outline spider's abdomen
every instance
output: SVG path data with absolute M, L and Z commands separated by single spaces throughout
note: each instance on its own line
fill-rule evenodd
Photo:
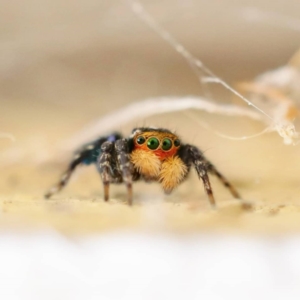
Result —
M 98 139 L 86 144 L 75 153 L 75 158 L 77 156 L 76 155 L 80 155 L 83 164 L 88 165 L 95 163 L 96 163 L 98 158 L 101 153 L 101 146 L 105 141 L 114 142 L 122 138 L 122 135 L 119 133 L 113 133 L 107 136 L 103 136 Z

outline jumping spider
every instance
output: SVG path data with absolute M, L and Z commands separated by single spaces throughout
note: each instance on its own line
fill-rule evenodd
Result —
M 160 183 L 165 193 L 171 193 L 187 176 L 192 166 L 194 166 L 199 177 L 203 182 L 205 191 L 212 206 L 216 205 L 208 175 L 210 173 L 217 176 L 220 181 L 229 189 L 234 198 L 240 198 L 239 194 L 223 175 L 205 158 L 203 154 L 197 147 L 187 144 L 182 144 L 178 136 L 166 129 L 146 128 L 135 128 L 129 138 L 123 138 L 118 132 L 98 139 L 85 145 L 76 152 L 68 168 L 57 185 L 52 188 L 45 196 L 47 199 L 55 193 L 61 190 L 67 183 L 72 173 L 79 164 L 95 164 L 101 177 L 104 187 L 104 200 L 109 201 L 109 187 L 110 183 L 126 183 L 128 194 L 128 204 L 132 205 L 132 182 L 142 179 L 146 181 L 156 181 Z

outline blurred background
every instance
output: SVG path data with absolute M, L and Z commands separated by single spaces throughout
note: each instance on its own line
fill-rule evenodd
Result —
M 116 125 L 114 129 L 128 135 L 133 127 L 145 125 L 163 126 L 176 131 L 185 141 L 199 146 L 214 163 L 233 183 L 246 199 L 255 203 L 254 212 L 246 213 L 241 210 L 218 181 L 211 179 L 220 210 L 212 212 L 207 202 L 202 186 L 194 175 L 170 196 L 164 196 L 158 186 L 139 183 L 135 186 L 135 207 L 127 208 L 125 187 L 112 187 L 112 201 L 108 204 L 102 202 L 102 188 L 99 177 L 93 168 L 79 169 L 66 190 L 47 203 L 43 199 L 43 193 L 60 177 L 72 154 L 62 146 L 91 122 L 126 105 L 152 97 L 169 96 L 183 97 L 188 95 L 209 96 L 216 102 L 229 103 L 237 100 L 225 90 L 214 84 L 207 85 L 205 90 L 185 60 L 157 34 L 135 16 L 128 1 L 94 0 L 77 1 L 57 0 L 1 0 L 0 5 L 0 133 L 11 133 L 15 139 L 0 138 L 0 201 L 1 205 L 0 224 L 3 234 L 0 239 L 4 268 L 3 279 L 14 279 L 25 295 L 10 293 L 16 285 L 7 290 L 7 299 L 41 299 L 48 293 L 58 299 L 72 295 L 73 299 L 84 297 L 89 286 L 95 295 L 101 295 L 96 278 L 106 278 L 100 271 L 101 267 L 107 270 L 115 263 L 108 274 L 107 292 L 122 282 L 121 274 L 114 282 L 115 271 L 135 266 L 133 278 L 138 278 L 144 262 L 149 276 L 139 284 L 141 293 L 170 275 L 170 282 L 160 286 L 163 294 L 150 294 L 149 299 L 168 299 L 168 289 L 175 283 L 174 296 L 185 295 L 184 290 L 190 288 L 189 299 L 199 299 L 197 280 L 184 285 L 181 270 L 202 278 L 207 299 L 227 299 L 234 287 L 231 282 L 246 270 L 248 276 L 240 278 L 236 299 L 244 287 L 252 286 L 252 296 L 263 287 L 259 280 L 266 283 L 269 293 L 278 282 L 291 291 L 299 270 L 296 265 L 298 244 L 284 240 L 281 250 L 286 254 L 276 252 L 269 260 L 268 255 L 274 241 L 261 244 L 241 238 L 227 241 L 204 237 L 193 240 L 172 239 L 171 233 L 203 234 L 209 232 L 237 232 L 245 238 L 245 233 L 274 234 L 294 234 L 299 232 L 300 193 L 299 146 L 286 146 L 275 132 L 257 138 L 238 142 L 222 138 L 203 128 L 181 112 L 159 115 L 132 121 L 124 126 Z M 146 10 L 183 45 L 215 73 L 233 86 L 243 81 L 248 81 L 265 72 L 286 65 L 299 48 L 300 26 L 300 3 L 296 0 L 202 0 L 140 0 Z M 235 136 L 252 135 L 264 129 L 264 125 L 241 117 L 231 118 L 198 112 L 197 116 L 222 133 Z M 158 242 L 140 235 L 128 240 L 124 235 L 90 240 L 77 248 L 78 236 L 102 233 L 117 228 L 163 232 L 169 236 L 166 242 L 160 235 Z M 206 261 L 215 262 L 214 270 L 220 275 L 215 283 L 206 282 L 205 272 L 211 268 L 209 264 L 199 271 Z M 27 231 L 42 232 L 35 240 L 24 236 L 10 237 L 11 232 Z M 57 270 L 64 279 L 71 274 L 70 281 L 61 285 L 55 281 Z M 37 281 L 38 291 L 34 290 L 34 281 L 42 273 L 50 282 Z M 103 255 L 113 255 L 105 262 L 96 255 L 100 248 Z M 81 293 L 71 292 L 75 282 L 82 285 Z M 155 266 L 161 263 L 164 271 L 157 278 Z M 253 277 L 248 266 L 243 264 L 246 260 L 253 261 Z M 139 250 L 130 255 L 132 249 L 142 249 L 144 256 L 137 261 Z M 119 253 L 110 249 L 127 249 L 116 263 Z M 119 299 L 120 295 L 115 290 L 115 298 L 102 295 L 102 299 Z M 75 239 L 67 242 L 61 234 L 71 235 Z M 96 266 L 87 257 L 100 259 Z M 223 292 L 217 293 L 218 283 L 223 284 Z M 272 267 L 278 259 L 282 263 L 282 267 Z M 156 252 L 153 266 L 151 262 L 152 251 Z M 55 292 L 49 282 L 57 283 Z M 197 252 L 204 244 L 208 246 L 201 252 Z M 224 253 L 217 252 L 213 249 L 224 249 Z M 232 260 L 227 264 L 228 257 L 237 257 Z M 211 272 L 209 277 L 212 281 L 215 273 Z M 22 278 L 29 278 L 25 286 Z M 277 272 L 281 272 L 283 277 L 276 277 Z M 231 268 L 229 278 L 225 271 Z M 24 253 L 17 251 L 24 246 Z M 130 296 L 135 290 L 128 289 Z
M 1 131 L 15 134 L 17 139 L 40 138 L 51 138 L 59 132 L 61 139 L 67 137 L 90 121 L 126 104 L 150 97 L 166 95 L 198 95 L 202 93 L 200 84 L 188 65 L 173 49 L 134 15 L 127 1 L 96 1 L 92 0 L 71 2 L 67 1 L 4 1 L 0 3 L 1 23 L 0 97 L 2 113 L 1 122 Z M 254 10 L 282 14 L 292 18 L 299 18 L 299 2 L 295 0 L 283 1 L 216 1 L 188 1 L 142 1 L 149 13 L 194 55 L 198 57 L 217 74 L 228 82 L 233 84 L 240 81 L 249 80 L 260 73 L 286 64 L 299 47 L 299 31 L 259 22 L 248 21 Z M 229 98 L 229 94 L 215 99 L 219 101 Z M 213 85 L 210 89 L 212 93 L 218 88 Z

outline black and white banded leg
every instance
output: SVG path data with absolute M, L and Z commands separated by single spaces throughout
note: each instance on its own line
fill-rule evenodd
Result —
M 243 200 L 240 195 L 230 182 L 216 169 L 214 165 L 207 160 L 206 160 L 208 172 L 214 175 L 222 182 L 225 187 L 229 189 L 229 190 L 233 196 L 235 198 L 241 201 L 242 208 L 246 210 L 252 210 L 253 208 L 253 203 Z
M 207 160 L 202 153 L 197 147 L 189 145 L 185 145 L 180 152 L 180 156 L 183 160 L 188 166 L 194 165 L 198 175 L 203 181 L 204 187 L 208 196 L 209 200 L 213 207 L 215 207 L 215 202 L 208 175 L 209 172 L 214 175 L 222 182 L 225 187 L 229 189 L 234 198 L 238 198 L 241 202 L 243 208 L 247 210 L 252 209 L 252 204 L 242 199 L 239 194 L 236 190 L 224 176 L 216 169 L 214 165 Z
M 102 144 L 101 149 L 102 153 L 101 154 L 98 158 L 97 167 L 101 177 L 103 183 L 104 191 L 104 200 L 107 201 L 109 200 L 109 186 L 110 184 L 113 180 L 112 174 L 111 163 L 113 152 L 114 144 L 111 142 L 106 142 Z
M 206 160 L 198 148 L 194 146 L 188 145 L 186 145 L 182 147 L 181 153 L 180 155 L 184 162 L 189 166 L 194 165 L 194 166 L 199 177 L 202 181 L 210 203 L 212 207 L 215 207 L 216 205 L 215 199 L 213 193 L 208 175 L 207 165 Z
M 132 206 L 132 171 L 133 169 L 130 160 L 130 155 L 126 139 L 119 139 L 115 143 L 107 142 L 103 143 L 101 147 L 101 155 L 99 156 L 97 166 L 103 183 L 104 189 L 104 197 L 105 201 L 109 201 L 109 189 L 110 183 L 119 183 L 124 182 L 126 185 L 128 193 L 128 204 Z M 116 160 L 117 164 L 113 161 Z
M 61 177 L 61 178 L 58 183 L 54 186 L 45 194 L 45 198 L 47 199 L 51 197 L 52 195 L 57 193 L 63 188 L 66 186 L 72 174 L 77 166 L 82 163 L 82 162 L 84 158 L 84 151 L 83 151 L 75 154 L 73 159 L 69 165 L 69 166 L 66 171 L 65 171 Z
M 117 157 L 117 161 L 121 172 L 123 181 L 126 185 L 128 194 L 128 204 L 132 206 L 132 191 L 133 171 L 133 167 L 130 160 L 130 153 L 128 143 L 129 142 L 125 139 L 120 139 L 115 142 L 115 148 Z
M 99 138 L 93 141 L 82 146 L 80 149 L 75 152 L 73 159 L 69 165 L 69 166 L 65 173 L 61 177 L 60 181 L 54 186 L 45 194 L 45 198 L 50 198 L 54 194 L 60 191 L 68 182 L 71 176 L 75 169 L 78 165 L 82 164 L 86 165 L 97 164 L 98 158 L 101 152 L 101 145 L 107 141 L 114 142 L 122 137 L 119 133 L 112 133 L 111 135 L 99 137 Z
M 206 159 L 207 168 L 208 172 L 216 176 L 222 183 L 225 187 L 229 189 L 234 198 L 241 199 L 240 195 L 230 182 L 218 171 L 212 163 L 207 160 Z

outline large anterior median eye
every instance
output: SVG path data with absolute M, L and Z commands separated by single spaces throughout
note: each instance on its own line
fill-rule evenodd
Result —
M 139 136 L 136 140 L 137 143 L 141 145 L 142 144 L 146 141 L 145 137 L 143 136 Z
M 148 148 L 152 150 L 154 150 L 158 148 L 159 144 L 160 143 L 158 139 L 154 137 L 151 138 L 150 137 L 147 143 Z
M 169 138 L 165 138 L 162 142 L 162 149 L 166 151 L 170 150 L 172 147 L 172 142 Z

